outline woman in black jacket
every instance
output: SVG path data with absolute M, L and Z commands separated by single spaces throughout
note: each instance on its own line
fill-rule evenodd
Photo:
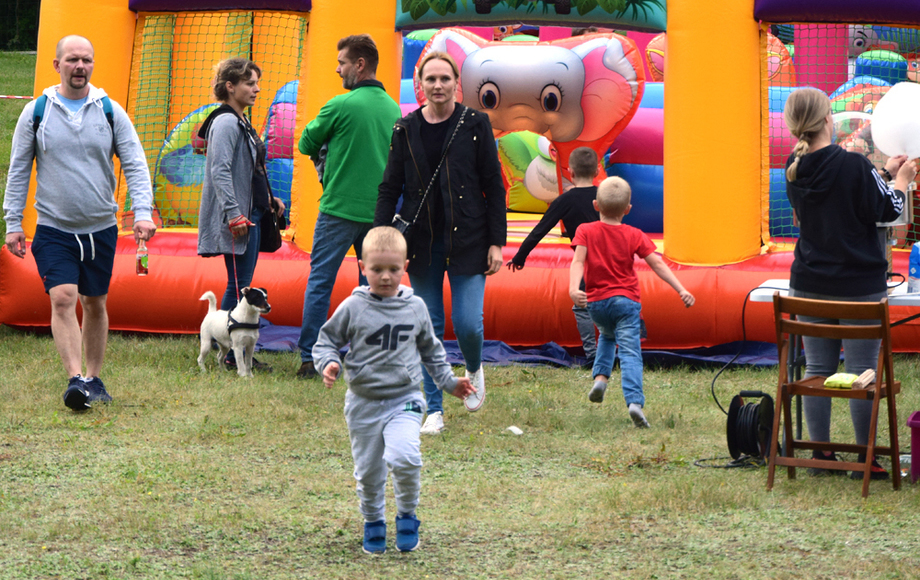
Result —
M 817 89 L 808 88 L 794 91 L 787 100 L 784 115 L 788 130 L 799 140 L 786 163 L 787 194 L 799 223 L 800 232 L 791 269 L 790 286 L 794 296 L 821 300 L 877 302 L 887 295 L 886 277 L 887 261 L 876 223 L 895 220 L 904 207 L 905 192 L 917 173 L 917 165 L 902 156 L 889 158 L 883 171 L 888 181 L 896 173 L 893 188 L 879 175 L 869 160 L 860 154 L 846 151 L 832 142 L 834 128 L 830 102 L 826 94 Z M 837 372 L 841 347 L 839 340 L 804 337 L 807 376 L 829 376 Z M 832 398 L 805 397 L 802 403 L 811 441 L 829 441 Z M 880 346 L 879 340 L 842 340 L 846 372 L 859 375 L 868 368 L 875 368 Z M 850 400 L 850 410 L 857 444 L 867 445 L 872 401 Z M 872 479 L 887 479 L 888 473 L 873 460 Z M 800 317 L 806 321 L 840 324 L 841 320 Z M 813 451 L 814 458 L 836 460 L 835 454 L 821 456 L 822 451 Z M 818 468 L 809 468 L 809 475 L 823 475 L 830 471 Z M 863 472 L 853 472 L 861 479 Z
M 443 340 L 445 324 L 443 285 L 446 272 L 451 286 L 451 318 L 460 349 L 466 362 L 467 374 L 477 391 L 464 401 L 468 411 L 477 411 L 485 398 L 485 383 L 481 362 L 483 339 L 483 302 L 486 276 L 496 273 L 502 265 L 502 248 L 506 240 L 505 194 L 496 146 L 488 116 L 455 101 L 460 75 L 456 64 L 446 53 L 431 52 L 419 63 L 418 74 L 427 103 L 395 124 L 387 166 L 380 186 L 374 225 L 391 225 L 401 196 L 400 217 L 412 223 L 408 237 L 409 275 L 413 291 L 425 301 L 437 335 Z M 438 433 L 443 427 L 442 394 L 425 372 L 424 384 L 429 414 L 421 433 Z

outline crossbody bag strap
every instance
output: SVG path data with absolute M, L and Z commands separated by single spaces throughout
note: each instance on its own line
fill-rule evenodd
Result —
M 415 215 L 410 223 L 410 224 L 414 224 L 420 214 L 421 210 L 424 206 L 425 201 L 430 190 L 437 178 L 440 169 L 445 159 L 449 149 L 460 127 L 464 123 L 464 118 L 469 108 L 465 107 L 464 108 L 445 149 L 443 154 L 422 197 Z
M 254 171 L 256 171 L 256 165 L 261 166 L 265 180 L 266 186 L 269 196 L 269 207 L 270 211 L 274 211 L 274 207 L 273 202 L 274 198 L 269 179 L 266 165 L 264 159 L 260 160 L 257 150 L 255 154 Z M 253 148 L 254 144 L 250 130 L 254 131 L 251 125 L 245 117 L 237 117 L 244 135 L 244 139 L 251 154 L 253 154 Z M 251 204 L 250 212 L 251 212 L 254 201 L 251 196 Z

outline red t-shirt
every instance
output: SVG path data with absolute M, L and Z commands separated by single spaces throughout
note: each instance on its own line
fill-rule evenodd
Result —
M 580 225 L 572 242 L 572 246 L 585 246 L 587 250 L 586 255 L 584 277 L 588 302 L 595 302 L 615 296 L 624 296 L 639 303 L 640 298 L 638 277 L 634 268 L 634 256 L 644 259 L 656 250 L 656 246 L 640 229 L 624 224 L 617 225 L 607 224 L 599 221 Z

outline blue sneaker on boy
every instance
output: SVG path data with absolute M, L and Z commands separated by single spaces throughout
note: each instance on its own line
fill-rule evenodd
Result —
M 380 520 L 375 522 L 366 522 L 364 528 L 363 551 L 368 554 L 383 554 L 386 550 L 386 524 L 384 520 Z
M 398 514 L 395 521 L 396 525 L 396 547 L 401 552 L 410 552 L 416 550 L 420 544 L 418 532 L 420 521 L 413 515 L 399 516 Z

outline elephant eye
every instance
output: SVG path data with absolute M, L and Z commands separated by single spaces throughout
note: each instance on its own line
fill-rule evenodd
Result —
M 479 102 L 483 109 L 496 109 L 500 102 L 500 92 L 496 84 L 492 82 L 484 82 L 479 89 Z
M 551 112 L 556 112 L 561 108 L 562 100 L 562 93 L 558 86 L 551 84 L 544 88 L 541 94 L 541 103 L 544 111 Z

